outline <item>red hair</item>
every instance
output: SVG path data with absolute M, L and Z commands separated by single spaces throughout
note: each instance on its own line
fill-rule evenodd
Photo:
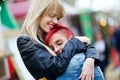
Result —
M 59 24 L 55 24 L 53 28 L 49 31 L 45 38 L 45 44 L 48 45 L 49 45 L 50 39 L 54 34 L 61 30 L 65 30 L 65 32 L 64 33 L 68 35 L 70 36 L 68 37 L 72 36 L 73 38 L 74 35 L 72 31 L 68 28 L 64 26 Z

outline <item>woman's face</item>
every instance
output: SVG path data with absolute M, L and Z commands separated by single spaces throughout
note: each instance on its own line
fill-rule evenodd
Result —
M 63 33 L 58 31 L 58 32 L 53 35 L 50 39 L 49 42 L 49 46 L 57 55 L 61 53 L 65 45 L 68 41 L 70 39 L 66 39 L 68 38 L 64 35 L 63 34 Z
M 43 14 L 41 18 L 40 23 L 39 23 L 41 31 L 46 32 L 44 33 L 48 33 L 49 32 L 52 27 L 53 29 L 53 25 L 59 22 L 58 21 L 58 20 L 56 11 L 54 11 L 49 14 L 45 15 Z

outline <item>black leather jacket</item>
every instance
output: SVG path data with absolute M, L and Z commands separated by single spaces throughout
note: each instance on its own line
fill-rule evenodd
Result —
M 18 36 L 17 42 L 17 46 L 22 58 L 24 63 L 28 70 L 36 80 L 41 79 L 39 78 L 46 77 L 47 79 L 48 80 L 55 80 L 57 76 L 61 75 L 65 70 L 70 60 L 74 55 L 75 54 L 82 52 L 87 50 L 86 55 L 86 57 L 90 57 L 94 58 L 96 63 L 98 63 L 100 59 L 99 54 L 94 48 L 95 47 L 91 46 L 86 47 L 85 44 L 84 44 L 77 39 L 75 38 L 73 38 L 70 40 L 69 41 L 64 48 L 64 49 L 61 54 L 57 56 L 53 56 L 48 52 L 44 46 L 33 40 L 27 36 L 20 36 L 19 38 Z

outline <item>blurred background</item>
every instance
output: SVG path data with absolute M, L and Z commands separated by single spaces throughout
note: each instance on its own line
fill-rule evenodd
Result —
M 63 4 L 65 8 L 66 13 L 64 18 L 60 21 L 60 23 L 71 28 L 75 35 L 86 36 L 90 38 L 91 39 L 91 43 L 95 45 L 96 49 L 98 50 L 101 55 L 101 62 L 100 66 L 104 74 L 106 80 L 120 80 L 120 14 L 120 0 L 63 0 Z M 16 45 L 16 39 L 19 35 L 22 25 L 28 10 L 30 3 L 31 0 L 0 0 L 0 48 L 0 80 L 34 80 L 34 79 L 28 71 L 22 61 Z

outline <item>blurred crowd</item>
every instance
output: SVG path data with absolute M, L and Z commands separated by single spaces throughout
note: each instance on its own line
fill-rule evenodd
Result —
M 75 35 L 85 35 L 89 37 L 90 37 L 92 44 L 94 44 L 96 48 L 99 52 L 101 55 L 101 62 L 100 66 L 106 78 L 106 80 L 114 79 L 120 79 L 120 14 L 119 16 L 120 10 L 117 11 L 112 9 L 108 11 L 93 11 L 86 9 L 75 9 L 74 4 L 70 4 L 74 1 L 72 0 L 63 0 L 65 8 L 67 13 L 65 17 L 59 22 L 62 24 L 70 27 Z M 4 31 L 16 30 L 19 34 L 19 30 L 20 30 L 26 14 L 28 10 L 30 2 L 30 0 L 0 0 L 0 14 L 1 18 L 0 27 L 0 31 L 1 29 L 4 35 Z M 11 79 L 7 79 L 9 80 L 13 80 L 12 78 L 18 78 L 19 76 L 15 70 L 12 62 L 8 59 L 10 66 L 11 64 Z M 111 67 L 111 63 L 113 67 L 112 68 L 113 71 L 118 71 L 114 74 L 119 76 L 116 77 L 118 78 L 111 78 L 113 76 L 107 76 L 109 75 L 107 72 L 112 69 L 107 69 L 110 65 Z M 2 51 L 0 48 L 0 54 L 5 52 L 7 51 Z M 0 80 L 1 80 L 2 76 L 3 76 L 1 72 L 0 74 Z M 0 62 L 0 65 L 2 65 L 2 62 Z M 9 20 L 8 22 L 5 20 Z M 76 1 L 78 0 L 74 0 Z M 68 9 L 68 13 L 67 11 Z M 0 34 L 1 36 L 1 32 Z M 2 43 L 1 41 L 0 43 Z M 110 74 L 112 74 L 111 72 Z

